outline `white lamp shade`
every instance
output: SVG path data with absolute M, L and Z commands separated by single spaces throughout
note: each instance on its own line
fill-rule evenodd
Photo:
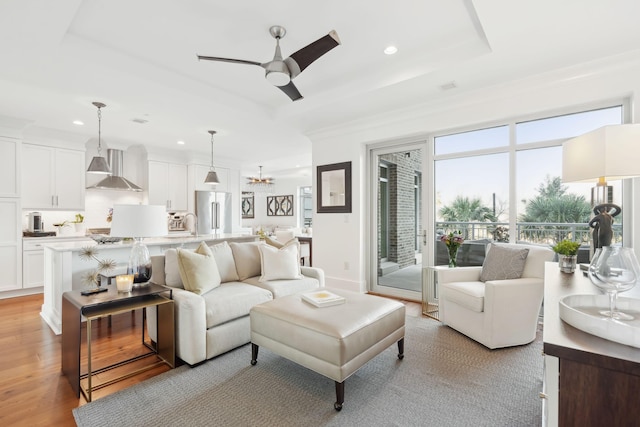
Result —
M 165 210 L 165 206 L 159 205 L 114 205 L 112 219 L 110 235 L 114 237 L 129 237 L 136 238 L 164 236 L 168 234 L 168 225 L 167 214 Z
M 640 176 L 640 124 L 605 126 L 566 141 L 563 145 L 562 182 L 595 182 L 602 178 L 606 181 L 611 180 L 616 180 Z

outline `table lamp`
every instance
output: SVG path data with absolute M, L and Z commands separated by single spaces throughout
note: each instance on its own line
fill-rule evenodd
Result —
M 615 180 L 635 177 L 640 175 L 640 124 L 626 124 L 605 126 L 563 142 L 562 182 L 597 182 L 591 193 L 591 206 L 596 216 L 600 214 L 615 216 L 621 212 L 620 207 L 613 204 L 612 195 L 612 187 L 606 184 L 608 180 Z M 612 240 L 611 217 L 604 221 L 594 221 L 595 217 L 588 224 L 594 228 L 594 249 L 609 245 Z
M 165 206 L 159 205 L 114 205 L 112 219 L 110 235 L 114 237 L 133 238 L 135 241 L 131 251 L 127 272 L 134 275 L 134 287 L 148 282 L 151 277 L 151 262 L 148 249 L 143 242 L 143 238 L 148 237 L 158 237 L 168 235 L 168 229 L 167 214 L 165 210 Z

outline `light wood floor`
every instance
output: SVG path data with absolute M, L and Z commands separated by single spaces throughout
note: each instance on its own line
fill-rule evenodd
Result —
M 0 426 L 76 426 L 71 410 L 86 403 L 84 398 L 75 396 L 66 378 L 61 374 L 61 336 L 56 336 L 38 314 L 44 299 L 41 295 L 0 300 Z M 94 323 L 92 331 L 94 342 L 93 348 L 94 367 L 105 366 L 146 350 L 141 344 L 141 314 L 139 309 L 134 316 L 128 313 L 114 316 L 110 328 L 107 319 Z M 92 393 L 94 400 L 168 370 L 168 366 L 164 365 Z M 408 316 L 421 316 L 421 306 L 418 302 L 405 302 Z M 82 363 L 82 372 L 86 372 L 86 363 Z M 108 379 L 103 375 L 102 380 Z

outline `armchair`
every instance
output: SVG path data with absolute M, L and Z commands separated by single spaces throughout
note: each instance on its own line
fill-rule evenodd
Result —
M 491 349 L 527 344 L 536 338 L 537 323 L 544 292 L 544 268 L 545 262 L 554 260 L 554 253 L 551 249 L 539 246 L 491 243 L 488 248 L 489 253 L 497 244 L 503 250 L 511 250 L 528 249 L 521 276 L 517 278 L 481 281 L 482 272 L 497 267 L 502 270 L 509 270 L 512 265 L 486 265 L 497 259 L 488 255 L 482 267 L 463 267 L 439 270 L 438 275 L 439 297 L 439 317 L 443 323 Z

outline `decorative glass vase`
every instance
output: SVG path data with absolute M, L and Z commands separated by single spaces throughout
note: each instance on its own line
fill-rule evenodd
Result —
M 139 284 L 145 284 L 150 280 L 152 271 L 150 255 L 147 247 L 142 242 L 142 238 L 135 238 L 135 242 L 132 248 L 128 264 L 127 274 L 133 275 L 133 279 L 134 287 L 142 286 Z
M 459 247 L 457 246 L 452 246 L 448 248 L 449 262 L 448 264 L 449 268 L 453 268 L 457 266 L 457 254 Z
M 559 255 L 559 268 L 562 273 L 574 273 L 576 268 L 577 260 L 577 255 Z
M 596 250 L 588 271 L 589 277 L 594 285 L 607 293 L 609 297 L 609 309 L 600 311 L 600 314 L 611 319 L 622 320 L 634 320 L 633 316 L 629 314 L 621 312 L 616 308 L 616 301 L 619 292 L 623 292 L 633 288 L 636 284 L 640 277 L 640 266 L 632 248 L 605 246 Z

